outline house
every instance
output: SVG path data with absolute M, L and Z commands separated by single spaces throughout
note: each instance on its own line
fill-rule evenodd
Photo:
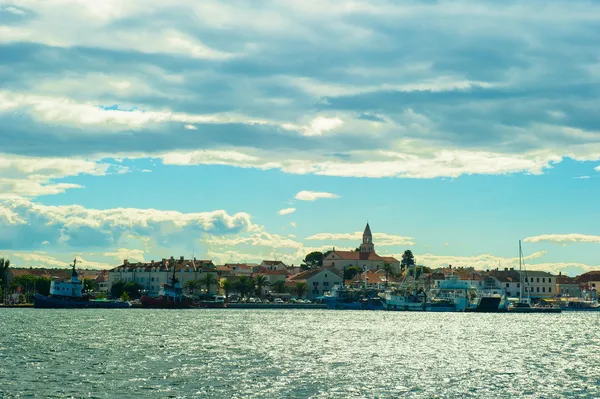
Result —
M 556 279 L 556 292 L 558 296 L 565 297 L 581 297 L 582 291 L 580 285 L 575 278 L 564 275 L 560 272 Z
M 400 261 L 390 256 L 380 256 L 375 252 L 372 234 L 368 222 L 363 233 L 363 239 L 359 251 L 341 251 L 334 248 L 324 258 L 323 263 L 323 267 L 334 267 L 339 270 L 352 266 L 356 266 L 363 270 L 374 270 L 381 269 L 387 263 L 391 264 L 396 273 L 400 273 Z
M 269 294 L 270 290 L 270 286 L 274 284 L 279 281 L 283 281 L 285 282 L 288 276 L 288 272 L 286 269 L 282 270 L 269 270 L 265 268 L 261 268 L 259 271 L 253 274 L 253 277 L 264 276 L 269 284 L 263 288 L 263 295 Z
M 293 290 L 297 283 L 305 283 L 307 287 L 306 296 L 311 299 L 316 298 L 331 290 L 333 286 L 342 282 L 342 273 L 334 267 L 323 268 L 307 270 L 290 277 L 287 280 L 286 286 Z
M 261 268 L 266 268 L 264 269 L 272 271 L 277 270 L 285 270 L 287 269 L 287 265 L 285 265 L 282 261 L 270 260 L 263 260 L 260 265 Z
M 487 272 L 488 279 L 484 279 L 484 288 L 487 291 L 492 291 L 495 289 L 501 290 L 508 298 L 517 298 L 521 295 L 526 296 L 525 291 L 521 292 L 520 276 L 519 273 L 512 268 L 510 269 L 506 268 L 502 271 L 497 269 Z
M 550 298 L 556 296 L 556 276 L 544 271 L 521 271 L 523 279 L 523 296 L 534 298 Z
M 161 285 L 170 282 L 174 273 L 176 278 L 183 286 L 187 281 L 196 280 L 202 280 L 206 274 L 213 274 L 216 280 L 218 280 L 216 267 L 211 260 L 186 259 L 183 256 L 176 260 L 172 257 L 169 259 L 163 259 L 158 262 L 152 261 L 144 263 L 131 263 L 126 259 L 123 264 L 108 271 L 108 284 L 107 289 L 110 293 L 111 286 L 118 281 L 131 282 L 135 282 L 141 285 L 143 289 L 150 295 L 157 295 Z M 212 285 L 209 290 L 213 293 L 216 288 L 216 285 Z
M 596 292 L 600 285 L 600 271 L 591 271 L 576 277 L 575 280 L 580 286 L 581 290 L 585 292 L 589 297 L 594 298 L 596 297 Z
M 100 292 L 107 293 L 108 291 L 108 271 L 104 270 L 103 270 L 96 276 L 94 280 L 95 286 L 95 291 Z
M 230 273 L 234 275 L 245 275 L 249 276 L 253 273 L 255 265 L 243 263 L 238 263 L 234 264 L 225 264 L 224 267 L 228 269 L 229 269 Z
M 368 270 L 361 273 L 356 274 L 353 279 L 346 281 L 345 284 L 356 288 L 365 287 L 369 289 L 382 289 L 386 288 L 386 280 L 388 284 L 392 281 L 391 276 L 387 276 L 391 279 L 388 282 L 386 279 L 386 272 L 382 270 Z

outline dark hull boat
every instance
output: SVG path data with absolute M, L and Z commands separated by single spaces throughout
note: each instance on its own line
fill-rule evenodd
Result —
M 37 308 L 128 308 L 131 306 L 129 302 L 119 301 L 99 300 L 80 298 L 70 298 L 64 297 L 46 296 L 38 294 L 34 294 L 34 307 Z

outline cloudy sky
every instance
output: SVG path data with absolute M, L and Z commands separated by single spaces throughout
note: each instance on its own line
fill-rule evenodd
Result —
M 370 221 L 378 253 L 398 255 L 410 247 L 420 263 L 433 267 L 450 264 L 485 268 L 514 266 L 522 238 L 528 267 L 575 274 L 600 266 L 600 99 L 599 3 L 591 1 L 384 1 L 300 0 L 271 1 L 17 0 L 0 3 L 0 254 L 23 266 L 64 266 L 75 255 L 88 267 L 113 267 L 124 259 L 149 261 L 173 255 L 211 259 L 218 263 L 278 259 L 297 264 L 311 249 L 357 247 L 364 224 Z

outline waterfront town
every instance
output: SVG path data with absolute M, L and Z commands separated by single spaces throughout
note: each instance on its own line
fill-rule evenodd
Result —
M 481 270 L 470 267 L 445 267 L 433 269 L 415 263 L 412 253 L 408 249 L 403 255 L 401 260 L 387 256 L 380 256 L 376 252 L 370 227 L 367 223 L 360 246 L 352 251 L 344 251 L 334 248 L 323 253 L 315 252 L 308 254 L 301 265 L 289 265 L 277 260 L 264 260 L 260 263 L 227 263 L 219 266 L 211 260 L 172 256 L 147 262 L 130 262 L 126 259 L 119 265 L 109 270 L 78 269 L 77 273 L 87 291 L 93 293 L 96 297 L 133 300 L 142 295 L 158 296 L 162 286 L 169 284 L 173 276 L 189 294 L 199 296 L 223 296 L 227 302 L 238 301 L 267 302 L 276 298 L 282 301 L 317 301 L 337 286 L 379 291 L 397 287 L 408 279 L 426 291 L 440 286 L 441 282 L 450 278 L 466 281 L 480 291 L 514 298 L 524 295 L 536 301 L 548 301 L 559 298 L 577 298 L 596 301 L 596 285 L 600 283 L 600 271 L 591 271 L 575 277 L 543 271 L 499 267 Z M 2 296 L 4 304 L 27 304 L 36 292 L 48 295 L 51 281 L 69 280 L 71 269 L 24 268 L 12 267 L 0 260 Z

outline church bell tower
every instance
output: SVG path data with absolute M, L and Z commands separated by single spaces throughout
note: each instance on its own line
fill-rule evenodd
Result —
M 366 227 L 363 234 L 363 241 L 360 247 L 360 252 L 369 253 L 374 253 L 374 246 L 372 238 L 372 235 L 369 224 L 367 223 Z

